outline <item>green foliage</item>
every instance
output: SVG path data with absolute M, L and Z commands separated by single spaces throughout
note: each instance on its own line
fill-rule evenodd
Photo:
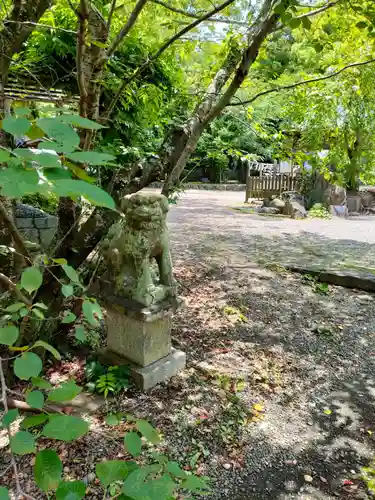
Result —
M 42 392 L 40 391 L 32 391 L 27 394 L 26 398 L 26 402 L 33 408 L 40 409 L 42 409 L 44 405 L 44 396 Z
M 16 326 L 12 325 L 8 325 L 8 326 L 0 328 L 0 344 L 9 346 L 14 344 L 16 341 L 19 335 L 19 330 Z
M 372 495 L 375 495 L 375 460 L 367 467 L 362 467 L 361 470 L 361 476 L 362 482 L 363 480 L 366 485 L 368 490 Z
M 16 359 L 14 365 L 14 372 L 17 377 L 23 380 L 28 380 L 32 377 L 38 377 L 38 376 L 42 370 L 42 361 L 39 356 L 34 353 L 30 352 L 26 352 Z
M 326 219 L 330 219 L 333 217 L 332 216 L 328 210 L 320 203 L 315 203 L 312 207 L 308 212 L 308 217 L 311 218 Z
M 7 168 L 0 170 L 0 184 L 3 196 L 14 197 L 21 197 L 39 194 L 47 196 L 63 196 L 75 199 L 82 197 L 95 205 L 115 210 L 115 204 L 111 196 L 100 188 L 91 183 L 96 181 L 85 174 L 85 180 L 75 180 L 72 175 L 77 174 L 77 167 L 70 161 L 93 161 L 95 165 L 106 165 L 115 158 L 111 155 L 92 152 L 88 153 L 74 151 L 79 146 L 80 138 L 71 124 L 80 127 L 95 129 L 101 126 L 89 120 L 78 118 L 63 114 L 55 117 L 41 118 L 30 122 L 22 117 L 10 116 L 3 120 L 2 125 L 3 129 L 14 136 L 27 134 L 34 125 L 40 129 L 42 137 L 46 135 L 46 139 L 38 145 L 38 150 L 44 149 L 43 153 L 32 148 L 11 150 L 5 160 Z M 30 293 L 36 290 L 41 276 L 37 274 L 38 269 L 29 268 L 21 284 Z
M 74 399 L 77 395 L 81 393 L 82 389 L 78 386 L 77 386 L 73 380 L 68 380 L 70 381 L 63 382 L 60 387 L 51 391 L 48 395 L 48 400 L 55 402 L 65 402 Z
M 125 496 L 131 500 L 168 500 L 178 497 L 183 491 L 198 495 L 206 494 L 209 490 L 206 480 L 198 478 L 183 470 L 177 462 L 171 461 L 166 457 L 161 460 L 154 454 L 155 461 L 150 463 L 141 456 L 141 464 L 126 460 L 110 460 L 97 463 L 95 470 L 104 492 L 105 497 L 108 488 L 111 496 Z M 71 442 L 84 436 L 89 430 L 88 423 L 81 418 L 67 415 L 46 413 L 43 407 L 45 399 L 55 402 L 64 402 L 77 396 L 81 390 L 73 381 L 63 382 L 60 387 L 54 389 L 48 382 L 36 376 L 31 379 L 32 384 L 47 392 L 47 399 L 40 390 L 26 391 L 26 400 L 30 405 L 41 410 L 41 414 L 26 417 L 21 423 L 21 430 L 12 434 L 9 427 L 19 416 L 18 410 L 9 410 L 2 419 L 2 426 L 7 428 L 10 433 L 10 448 L 13 454 L 22 455 L 36 452 L 36 443 L 39 436 L 66 442 Z M 34 469 L 34 480 L 40 490 L 48 494 L 55 491 L 57 500 L 80 500 L 86 495 L 86 485 L 81 481 L 62 481 L 63 465 L 57 453 L 52 449 L 43 449 L 36 454 Z M 124 435 L 124 450 L 135 458 L 142 455 L 142 438 L 153 446 L 160 442 L 159 433 L 145 420 L 127 416 L 128 424 L 133 428 Z M 108 415 L 106 420 L 109 425 L 118 425 L 126 415 L 119 413 L 115 415 Z M 92 377 L 99 374 L 102 368 L 92 364 L 91 369 Z M 8 491 L 4 488 L 0 488 L 0 499 L 9 498 Z M 32 433 L 27 430 L 43 426 L 40 432 Z M 16 361 L 26 355 L 34 353 L 27 352 L 19 355 Z
M 32 453 L 34 453 L 36 449 L 35 442 L 35 437 L 30 433 L 26 431 L 19 431 L 10 438 L 10 447 L 13 453 L 18 455 L 22 455 Z
M 56 490 L 60 483 L 63 466 L 56 452 L 52 450 L 44 450 L 37 453 L 35 462 L 34 471 L 35 482 L 42 491 L 46 492 L 52 490 Z
M 85 365 L 85 373 L 87 381 L 87 388 L 92 392 L 97 392 L 104 395 L 106 398 L 109 394 L 114 395 L 123 390 L 127 390 L 130 384 L 129 382 L 130 372 L 128 366 L 113 366 L 107 367 L 94 360 L 92 360 Z
M 125 449 L 134 457 L 140 456 L 141 452 L 142 444 L 141 439 L 137 433 L 135 432 L 130 432 L 125 435 L 124 440 Z
M 59 486 L 56 492 L 56 500 L 81 500 L 85 495 L 86 490 L 86 486 L 84 482 L 80 481 L 71 481 L 69 482 L 60 482 Z
M 83 436 L 88 432 L 89 428 L 88 423 L 83 420 L 83 419 L 67 415 L 59 415 L 54 417 L 44 426 L 42 433 L 43 436 L 60 440 L 68 442 L 75 440 Z

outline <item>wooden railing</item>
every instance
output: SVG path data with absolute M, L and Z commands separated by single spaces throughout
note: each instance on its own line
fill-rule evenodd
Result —
M 267 176 L 257 177 L 247 176 L 246 191 L 246 195 L 245 202 L 247 203 L 250 198 L 267 198 L 275 195 L 279 195 L 284 191 L 291 191 L 298 190 L 299 181 L 298 177 L 295 177 L 291 174 L 279 174 L 274 176 Z

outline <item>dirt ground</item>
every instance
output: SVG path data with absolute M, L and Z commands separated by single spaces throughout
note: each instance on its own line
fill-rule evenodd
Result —
M 187 352 L 187 369 L 177 377 L 145 394 L 131 391 L 108 403 L 100 413 L 90 417 L 93 433 L 70 446 L 58 445 L 66 479 L 84 479 L 88 485 L 88 499 L 101 498 L 93 473 L 95 462 L 105 458 L 123 457 L 122 429 L 109 428 L 102 424 L 102 415 L 113 410 L 123 410 L 148 419 L 163 433 L 162 450 L 181 462 L 184 467 L 211 478 L 212 492 L 208 498 L 213 500 L 318 499 L 371 498 L 360 478 L 360 470 L 375 457 L 375 331 L 374 296 L 361 291 L 332 287 L 324 287 L 284 270 L 280 255 L 291 259 L 355 259 L 356 265 L 375 265 L 375 219 L 295 221 L 248 215 L 229 208 L 242 203 L 243 193 L 187 192 L 170 211 L 169 222 L 175 271 L 186 306 L 174 317 L 172 334 L 174 345 Z M 39 498 L 31 485 L 32 474 L 30 456 L 20 458 L 24 489 Z M 0 458 L 0 483 L 11 484 L 10 472 L 1 475 L 8 465 L 8 458 L 4 453 Z M 46 439 L 40 446 L 52 446 Z

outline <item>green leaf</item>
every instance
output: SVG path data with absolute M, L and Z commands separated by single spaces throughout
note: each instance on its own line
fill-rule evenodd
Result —
M 61 356 L 59 352 L 52 346 L 46 342 L 42 341 L 43 340 L 39 340 L 35 342 L 31 348 L 32 349 L 39 347 L 43 348 L 48 351 L 53 355 L 55 359 L 60 360 L 61 360 Z
M 28 380 L 32 377 L 37 377 L 42 370 L 43 365 L 41 359 L 34 353 L 30 352 L 26 352 L 16 359 L 14 365 L 14 372 L 18 378 L 24 380 Z
M 191 475 L 185 480 L 181 483 L 181 488 L 196 493 L 201 493 L 208 492 L 210 489 L 206 482 L 206 481 L 193 475 Z
M 3 416 L 2 421 L 2 427 L 7 427 L 11 425 L 18 417 L 19 416 L 19 412 L 18 409 L 11 409 Z
M 107 460 L 96 464 L 96 474 L 103 486 L 106 487 L 115 482 L 118 481 L 124 480 L 127 476 L 129 472 L 129 469 L 126 461 L 114 460 Z
M 44 396 L 42 392 L 40 391 L 33 391 L 29 393 L 28 393 L 26 397 L 26 401 L 32 408 L 41 409 L 43 408 L 44 404 Z
M 160 437 L 157 431 L 153 428 L 151 424 L 145 420 L 136 420 L 135 424 L 140 433 L 151 443 L 154 444 L 158 444 L 160 441 Z
M 356 25 L 357 28 L 362 29 L 366 28 L 368 26 L 367 22 L 363 21 L 359 21 Z
M 84 118 L 78 115 L 68 115 L 70 114 L 66 115 L 59 116 L 59 120 L 65 123 L 67 123 L 77 127 L 80 128 L 92 130 L 97 130 L 101 129 L 105 127 L 97 123 L 86 118 Z
M 73 172 L 75 176 L 84 181 L 88 182 L 92 184 L 95 184 L 96 180 L 94 177 L 89 176 L 85 170 L 74 164 L 66 161 L 65 163 L 69 170 Z
M 18 166 L 13 166 L 10 168 L 8 164 L 8 168 L 0 170 L 0 184 L 2 187 L 2 195 L 12 197 L 21 197 L 29 194 L 42 193 L 46 193 L 49 189 L 47 184 L 45 183 L 40 184 L 38 172 L 34 169 L 28 169 Z
M 71 126 L 53 118 L 41 118 L 36 121 L 36 125 L 40 128 L 47 133 L 50 138 L 55 140 L 60 146 L 60 151 L 64 153 L 68 153 L 75 150 L 79 145 L 80 140 L 78 134 L 73 130 Z
M 106 414 L 105 420 L 106 424 L 110 426 L 116 426 L 120 423 L 121 419 L 118 418 L 117 414 L 108 414 L 107 416 Z
M 80 342 L 84 342 L 87 340 L 87 336 L 85 328 L 81 325 L 77 325 L 75 328 L 75 338 Z
M 39 377 L 32 377 L 31 379 L 31 383 L 36 387 L 46 390 L 52 389 L 53 386 L 46 380 Z
M 19 314 L 21 318 L 27 316 L 29 314 L 29 310 L 26 308 L 22 308 L 19 312 Z
M 74 289 L 72 285 L 62 285 L 61 289 L 62 293 L 65 297 L 68 297 L 73 296 L 74 292 Z
M 2 122 L 2 126 L 3 130 L 14 136 L 24 136 L 31 126 L 31 123 L 25 118 L 18 118 L 11 116 L 6 116 Z
M 7 162 L 11 157 L 10 153 L 8 151 L 0 150 L 0 163 Z
M 2 486 L 0 486 L 0 500 L 10 500 L 9 492 L 8 489 Z
M 78 481 L 62 482 L 60 483 L 58 488 L 56 492 L 56 500 L 80 500 L 85 497 L 86 487 L 85 482 L 76 480 Z
M 141 453 L 142 443 L 141 439 L 137 433 L 135 432 L 127 432 L 124 437 L 124 441 L 125 449 L 134 457 L 139 456 Z
M 301 24 L 301 19 L 295 18 L 292 19 L 288 22 L 290 23 L 288 23 L 291 28 L 294 29 L 298 28 Z
M 83 196 L 88 201 L 96 206 L 100 206 L 114 210 L 116 209 L 115 202 L 111 196 L 103 190 L 96 186 L 81 180 L 66 179 L 62 179 L 55 182 L 54 190 L 57 195 L 65 197 L 74 197 Z
M 35 461 L 34 474 L 35 482 L 42 491 L 46 492 L 57 488 L 61 479 L 61 475 L 63 470 L 63 466 L 56 452 L 52 450 L 44 450 L 37 453 Z
M 302 24 L 305 29 L 309 30 L 311 28 L 312 24 L 311 20 L 307 17 L 303 17 L 302 20 Z
M 91 151 L 83 151 L 81 152 L 76 152 L 66 155 L 70 160 L 83 163 L 87 163 L 91 165 L 104 165 L 116 159 L 116 157 L 110 154 L 102 153 Z
M 49 393 L 48 398 L 49 401 L 60 402 L 64 402 L 69 401 L 73 399 L 82 392 L 81 387 L 77 386 L 73 380 L 69 380 L 63 383 L 62 383 L 60 387 L 55 389 Z
M 49 423 L 47 423 L 42 432 L 42 435 L 46 437 L 64 441 L 68 442 L 72 441 L 81 437 L 87 433 L 89 429 L 88 423 L 82 419 L 77 417 L 62 415 L 58 415 L 53 418 Z
M 67 260 L 63 258 L 60 258 L 56 259 L 52 259 L 53 262 L 60 265 L 65 265 L 67 264 Z
M 29 294 L 36 290 L 42 285 L 43 277 L 42 273 L 40 272 L 38 268 L 33 266 L 25 269 L 22 274 L 21 279 L 21 285 Z
M 161 476 L 161 477 L 147 481 L 144 486 L 142 484 L 142 489 L 145 495 L 140 498 L 147 498 L 147 500 L 155 500 L 166 499 L 171 497 L 177 485 L 171 478 L 169 475 L 165 474 Z
M 126 495 L 135 500 L 149 500 L 148 493 L 148 487 L 149 483 L 144 483 L 144 482 L 150 474 L 154 474 L 160 471 L 160 465 L 154 465 L 142 467 L 130 473 L 125 480 L 121 491 Z M 159 500 L 162 498 L 164 497 L 159 497 Z
M 167 463 L 167 471 L 173 476 L 179 478 L 186 478 L 187 474 L 180 466 L 177 462 L 173 461 L 171 461 Z
M 98 320 L 96 316 L 100 319 L 102 319 L 103 315 L 102 311 L 98 303 L 96 302 L 92 302 L 86 299 L 83 303 L 82 306 L 82 310 L 84 315 L 86 319 L 91 325 L 96 326 L 98 325 Z
M 12 304 L 7 307 L 6 307 L 5 311 L 13 313 L 13 312 L 17 312 L 22 308 L 23 308 L 25 304 L 20 302 L 19 302 Z
M 0 328 L 0 344 L 10 346 L 14 344 L 18 338 L 19 334 L 19 330 L 16 326 L 12 325 L 10 325 Z
M 62 267 L 65 273 L 72 282 L 76 283 L 80 283 L 79 275 L 78 274 L 73 267 L 69 266 L 70 265 L 63 264 Z
M 14 110 L 14 114 L 15 112 L 16 116 L 26 116 L 30 114 L 31 112 L 30 108 L 24 107 L 15 107 Z
M 44 138 L 45 134 L 41 129 L 34 124 L 29 128 L 29 129 L 26 134 L 29 139 L 33 140 L 40 139 Z
M 72 323 L 76 320 L 76 315 L 73 313 L 69 311 L 64 311 L 64 313 L 66 313 L 63 317 L 62 322 L 63 324 L 67 324 Z
M 48 306 L 45 304 L 41 302 L 40 302 L 33 304 L 33 307 L 36 307 L 40 309 L 47 310 L 48 310 Z
M 44 313 L 37 308 L 33 308 L 31 312 L 32 315 L 39 319 L 43 319 L 45 318 Z
M 28 429 L 34 427 L 35 427 L 44 423 L 49 419 L 49 416 L 46 414 L 41 413 L 41 414 L 28 417 L 27 417 L 21 422 L 20 427 L 23 429 Z
M 10 439 L 10 445 L 11 449 L 15 454 L 22 455 L 32 453 L 34 453 L 36 449 L 35 444 L 35 437 L 30 433 L 26 431 L 20 431 L 13 435 Z

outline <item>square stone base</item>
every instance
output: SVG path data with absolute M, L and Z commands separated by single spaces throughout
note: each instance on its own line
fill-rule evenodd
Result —
M 129 365 L 131 376 L 137 388 L 143 391 L 150 389 L 160 383 L 165 382 L 170 378 L 176 375 L 186 367 L 186 354 L 182 351 L 172 348 L 170 354 L 146 366 L 142 367 L 135 364 L 113 352 L 108 349 L 102 350 L 99 354 L 99 358 L 107 364 L 116 365 Z

